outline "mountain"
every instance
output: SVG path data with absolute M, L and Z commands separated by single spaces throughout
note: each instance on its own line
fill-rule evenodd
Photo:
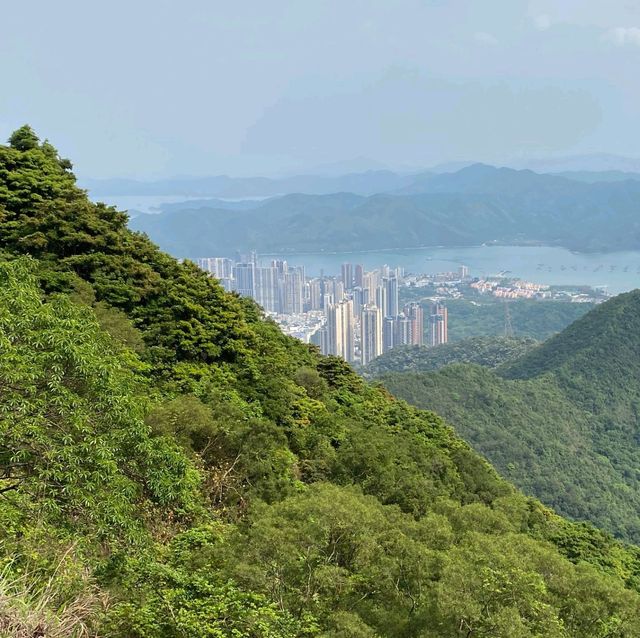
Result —
M 412 372 L 434 371 L 454 363 L 473 363 L 492 368 L 497 367 L 515 359 L 532 349 L 536 345 L 536 341 L 530 338 L 492 337 L 472 337 L 459 341 L 435 346 L 413 346 L 397 347 L 375 358 L 360 371 L 367 378 L 378 376 L 391 372 Z
M 201 199 L 192 199 L 184 201 L 174 202 L 167 202 L 158 204 L 158 210 L 164 212 L 205 209 L 240 210 L 251 210 L 263 205 L 268 199 L 261 199 L 224 200 L 213 198 L 205 198 Z
M 637 203 L 640 199 L 640 182 L 631 181 L 589 184 L 555 176 L 482 165 L 474 165 L 452 174 L 418 176 L 405 190 L 418 192 L 377 194 L 367 197 L 344 193 L 329 195 L 291 195 L 269 200 L 256 208 L 244 211 L 224 211 L 212 208 L 173 210 L 157 215 L 139 215 L 132 222 L 132 228 L 145 232 L 164 249 L 177 256 L 194 258 L 205 255 L 230 255 L 236 250 L 254 249 L 266 253 L 280 253 L 329 250 L 348 251 L 429 246 L 468 246 L 491 242 L 506 244 L 534 243 L 563 246 L 583 251 L 637 249 L 640 245 L 640 221 L 637 215 Z
M 278 178 L 254 177 L 237 177 L 221 176 L 172 178 L 147 182 L 125 179 L 84 179 L 82 185 L 95 197 L 140 195 L 155 196 L 168 195 L 203 196 L 227 198 L 270 197 L 291 193 L 326 194 L 345 191 L 366 195 L 395 190 L 411 182 L 411 175 L 400 174 L 387 170 L 368 170 L 338 175 L 302 175 Z
M 635 636 L 640 625 L 640 549 L 622 544 L 592 526 L 572 524 L 509 485 L 436 414 L 419 411 L 358 377 L 345 362 L 283 335 L 253 302 L 228 293 L 190 263 L 180 263 L 128 228 L 126 215 L 90 201 L 76 185 L 70 163 L 24 126 L 0 150 L 0 559 L 0 631 L 8 635 L 135 638 L 252 636 L 256 638 L 333 637 L 454 637 L 463 631 L 498 638 L 533 635 L 565 637 Z
M 547 195 L 572 194 L 576 186 L 563 177 L 536 173 L 530 170 L 516 170 L 504 167 L 500 168 L 479 163 L 464 167 L 454 173 L 425 174 L 416 176 L 412 183 L 397 192 L 407 194 L 430 193 L 485 194 L 511 196 L 537 193 L 541 190 Z
M 584 171 L 593 172 L 616 171 L 640 173 L 640 159 L 605 153 L 595 153 L 555 158 L 539 159 L 533 159 L 522 162 L 513 162 L 519 166 L 543 173 L 559 173 L 569 171 Z
M 509 310 L 513 333 L 519 337 L 542 341 L 560 331 L 594 307 L 592 303 L 576 303 L 560 301 L 543 301 L 527 299 L 517 299 L 509 302 Z M 504 302 L 497 298 L 486 298 L 478 301 L 465 299 L 451 299 L 446 302 L 449 310 L 448 331 L 449 341 L 454 342 L 476 337 L 494 337 L 503 336 L 505 331 L 505 309 Z M 403 288 L 403 297 L 410 297 Z M 424 305 L 426 310 L 431 302 L 427 301 Z M 413 294 L 411 300 L 416 300 Z
M 477 163 L 472 161 L 452 161 L 438 164 L 434 166 L 429 167 L 429 172 L 436 174 L 443 173 L 452 173 Z
M 640 377 L 640 290 L 613 298 L 592 310 L 556 336 L 495 370 L 471 365 L 454 365 L 432 373 L 386 374 L 381 378 L 391 391 L 420 407 L 437 411 L 453 423 L 457 430 L 519 487 L 572 518 L 590 521 L 623 537 L 637 542 L 640 538 L 640 477 L 636 470 L 640 463 L 639 433 Z
M 558 173 L 559 176 L 574 180 L 588 183 L 603 182 L 615 182 L 631 180 L 636 181 L 640 181 L 640 172 L 628 172 L 622 171 L 611 170 L 607 171 L 567 171 Z
M 572 324 L 561 333 L 553 337 L 527 355 L 513 362 L 503 370 L 502 374 L 508 378 L 526 379 L 551 373 L 562 381 L 564 388 L 579 392 L 575 396 L 585 396 L 597 389 L 605 390 L 607 397 L 607 409 L 611 408 L 616 388 L 622 375 L 634 379 L 640 376 L 640 338 L 640 289 L 618 296 L 599 306 Z M 622 388 L 628 389 L 625 383 Z

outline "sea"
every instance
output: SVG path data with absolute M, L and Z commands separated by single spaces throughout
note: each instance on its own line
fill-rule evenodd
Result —
M 435 247 L 399 250 L 395 249 L 360 252 L 342 252 L 297 253 L 282 255 L 261 255 L 263 261 L 277 258 L 286 259 L 289 264 L 304 266 L 307 274 L 311 276 L 339 274 L 343 263 L 361 264 L 369 270 L 385 265 L 404 268 L 406 273 L 419 273 L 432 274 L 455 271 L 462 265 L 467 266 L 471 277 L 483 277 L 499 275 L 555 286 L 586 286 L 603 289 L 610 294 L 617 294 L 640 287 L 640 251 L 631 251 L 600 253 L 578 253 L 559 247 L 537 246 L 508 246 L 485 245 L 473 247 Z
M 92 200 L 96 202 L 103 202 L 109 205 L 114 206 L 119 210 L 124 211 L 128 211 L 132 216 L 139 213 L 152 214 L 157 214 L 163 212 L 163 205 L 195 201 L 199 202 L 209 200 L 235 202 L 251 200 L 259 202 L 269 197 L 253 197 L 231 198 L 221 197 L 217 198 L 213 198 L 205 196 L 187 196 L 182 194 L 174 195 L 93 195 L 90 191 L 89 195 Z
M 549 285 L 566 286 L 586 286 L 603 289 L 610 294 L 617 294 L 640 287 L 640 251 L 631 251 L 600 253 L 578 253 L 560 247 L 483 245 L 472 247 L 438 247 L 379 250 L 356 252 L 328 252 L 261 255 L 263 263 L 275 258 L 286 259 L 290 265 L 303 265 L 309 276 L 339 275 L 342 263 L 362 264 L 368 271 L 386 264 L 392 267 L 403 267 L 407 273 L 433 274 L 454 271 L 463 265 L 468 266 L 471 277 L 479 277 L 501 275 Z M 116 206 L 120 209 L 150 213 L 160 212 L 162 204 L 199 199 L 186 197 L 182 195 L 167 196 L 91 197 Z
M 103 202 L 109 205 L 114 206 L 119 210 L 124 211 L 128 211 L 133 214 L 139 213 L 154 214 L 162 212 L 162 205 L 204 199 L 203 197 L 179 195 L 167 195 L 163 196 L 155 195 L 93 195 L 90 191 L 89 195 L 92 200 L 98 202 Z

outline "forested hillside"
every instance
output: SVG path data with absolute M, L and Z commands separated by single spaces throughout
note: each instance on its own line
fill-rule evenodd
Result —
M 474 366 L 456 366 L 431 374 L 391 374 L 383 377 L 385 384 L 392 392 L 418 406 L 434 410 L 452 422 L 458 431 L 493 463 L 505 475 L 528 493 L 535 495 L 564 514 L 579 519 L 589 520 L 634 542 L 640 541 L 640 477 L 637 471 L 640 461 L 638 444 L 640 393 L 640 290 L 617 297 L 597 307 L 556 336 L 525 354 L 505 364 L 495 372 Z
M 640 552 L 589 526 L 572 524 L 510 486 L 437 415 L 415 409 L 361 379 L 346 364 L 282 334 L 253 303 L 227 293 L 190 263 L 179 264 L 142 236 L 127 230 L 127 215 L 88 200 L 76 186 L 70 163 L 24 126 L 0 150 L 0 598 L 0 636 L 109 636 L 125 638 L 449 637 L 640 636 Z
M 509 301 L 509 310 L 513 334 L 520 338 L 530 338 L 542 341 L 562 330 L 595 306 L 591 303 L 574 303 L 562 301 L 542 301 L 526 299 Z M 478 336 L 503 336 L 505 332 L 505 311 L 504 302 L 500 300 L 484 300 L 476 302 L 463 299 L 454 299 L 446 302 L 449 309 L 449 339 L 453 341 Z
M 536 345 L 536 341 L 529 338 L 518 339 L 509 337 L 488 337 L 480 336 L 434 346 L 411 346 L 397 347 L 377 357 L 360 371 L 367 378 L 393 372 L 414 372 L 433 371 L 454 363 L 473 363 L 492 368 L 511 362 L 528 352 Z
M 594 307 L 594 303 L 574 303 L 567 301 L 544 301 L 528 299 L 517 299 L 508 301 L 508 306 L 513 333 L 517 338 L 529 338 L 542 341 L 562 330 Z M 463 340 L 473 337 L 502 337 L 505 333 L 505 304 L 502 299 L 485 296 L 479 299 L 447 299 L 446 303 L 449 310 L 448 317 L 448 336 L 450 342 Z M 433 294 L 429 295 L 419 288 L 405 287 L 401 289 L 401 302 L 416 301 L 421 302 L 424 308 L 428 309 L 432 303 Z

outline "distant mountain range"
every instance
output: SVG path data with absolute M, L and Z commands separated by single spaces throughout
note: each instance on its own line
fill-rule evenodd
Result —
M 311 251 L 347 251 L 428 246 L 465 246 L 485 243 L 558 245 L 581 251 L 602 251 L 640 248 L 640 181 L 631 180 L 588 183 L 560 176 L 477 164 L 452 173 L 405 176 L 399 181 L 385 173 L 384 179 L 398 187 L 391 192 L 367 196 L 348 192 L 328 194 L 292 194 L 270 199 L 247 210 L 229 210 L 218 205 L 185 203 L 155 215 L 140 215 L 130 221 L 132 228 L 145 232 L 164 249 L 179 257 L 195 257 L 207 255 L 231 255 L 237 250 L 255 249 L 266 254 Z
M 407 167 L 400 170 L 392 170 L 383 164 L 366 158 L 358 158 L 350 161 L 337 162 L 316 167 L 303 174 L 283 177 L 231 177 L 226 175 L 199 177 L 192 176 L 168 178 L 151 181 L 115 178 L 111 179 L 95 179 L 87 178 L 79 180 L 81 186 L 89 191 L 92 197 L 117 196 L 172 196 L 183 195 L 187 197 L 230 198 L 270 197 L 292 193 L 325 194 L 340 192 L 349 192 L 366 196 L 386 192 L 392 192 L 412 185 L 416 180 L 420 182 L 435 174 L 454 173 L 477 163 L 466 161 L 447 162 L 425 169 Z M 560 158 L 507 162 L 506 166 L 516 169 L 527 169 L 542 173 L 558 174 L 581 181 L 616 181 L 626 179 L 640 179 L 640 159 L 604 154 L 594 154 Z
M 545 173 L 578 172 L 623 172 L 640 173 L 640 159 L 605 153 L 594 153 L 554 158 L 534 159 L 522 161 L 515 161 L 509 165 L 519 168 L 526 168 Z
M 176 195 L 227 198 L 268 197 L 292 193 L 325 194 L 340 192 L 350 192 L 365 196 L 399 189 L 412 183 L 414 174 L 401 174 L 386 170 L 373 170 L 364 172 L 352 173 L 338 176 L 304 175 L 280 178 L 215 176 L 211 177 L 190 177 L 166 179 L 147 182 L 126 179 L 84 180 L 81 185 L 87 189 L 94 198 L 102 196 L 129 196 L 136 195 L 159 196 Z
M 568 171 L 556 174 L 560 176 L 570 179 L 589 183 L 625 181 L 629 180 L 640 181 L 640 172 L 629 172 L 613 170 L 607 171 Z

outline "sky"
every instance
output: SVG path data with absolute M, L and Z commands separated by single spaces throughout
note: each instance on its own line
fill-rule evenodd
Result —
M 368 165 L 408 170 L 449 162 L 471 160 L 500 164 L 531 158 L 600 152 L 640 157 L 640 1 L 634 0 L 142 0 L 95 2 L 84 0 L 0 0 L 0 137 L 6 138 L 17 127 L 27 122 L 72 160 L 79 176 L 151 179 L 179 175 L 276 175 Z

